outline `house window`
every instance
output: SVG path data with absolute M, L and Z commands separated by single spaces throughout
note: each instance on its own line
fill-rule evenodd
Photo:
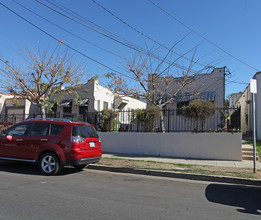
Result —
M 66 107 L 63 107 L 63 117 L 70 117 L 72 113 L 72 107 L 70 106 Z
M 101 110 L 100 107 L 100 100 L 97 100 L 97 110 L 100 111 Z
M 248 125 L 248 114 L 245 114 L 245 120 L 247 127 Z
M 108 102 L 105 102 L 104 100 L 103 105 L 103 109 L 108 109 Z
M 88 106 L 79 106 L 79 114 L 81 115 L 85 115 L 86 113 L 87 111 L 88 113 Z

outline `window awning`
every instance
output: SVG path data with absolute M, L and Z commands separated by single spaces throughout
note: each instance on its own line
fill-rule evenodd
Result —
M 83 100 L 78 100 L 78 105 L 81 106 L 88 106 L 88 99 L 81 99 Z
M 199 98 L 201 99 L 199 100 L 206 101 L 214 101 L 215 99 L 215 92 L 213 91 L 207 91 L 205 92 L 201 92 Z
M 73 105 L 76 106 L 88 106 L 88 100 L 90 99 L 86 99 L 78 100 L 76 104 L 75 103 L 73 99 L 65 99 L 61 101 L 58 105 L 58 106 L 65 107 L 69 107 Z
M 174 98 L 174 101 L 177 102 L 184 102 L 192 100 L 191 99 L 191 94 L 187 92 L 183 93 L 181 93 Z
M 57 105 L 63 107 L 67 107 L 72 106 L 73 100 L 71 99 L 65 99 L 63 100 Z
M 116 97 L 115 102 L 115 108 L 120 109 L 120 110 L 124 108 L 129 102 L 128 100 L 121 97 Z

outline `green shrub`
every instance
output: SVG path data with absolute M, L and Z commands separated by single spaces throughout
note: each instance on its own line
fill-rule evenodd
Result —
M 182 109 L 182 114 L 186 117 L 192 118 L 198 121 L 199 119 L 199 123 L 197 123 L 197 127 L 193 130 L 198 131 L 204 131 L 205 120 L 209 117 L 214 114 L 215 110 L 215 107 L 213 103 L 209 101 L 196 100 L 196 101 L 191 102 L 188 106 L 184 106 Z
M 102 111 L 102 114 L 100 122 L 101 131 L 107 132 L 108 131 L 114 131 L 115 126 L 117 123 L 118 112 L 112 110 L 106 109 Z

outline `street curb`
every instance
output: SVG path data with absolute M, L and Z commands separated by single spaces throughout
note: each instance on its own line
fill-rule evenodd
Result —
M 247 185 L 261 186 L 261 180 L 249 179 L 243 178 L 239 178 L 223 176 L 205 175 L 197 174 L 185 173 L 168 171 L 164 171 L 152 170 L 144 169 L 128 168 L 114 167 L 99 165 L 89 164 L 91 165 L 88 165 L 87 169 L 91 169 L 107 171 L 113 172 L 126 173 L 145 175 L 154 176 L 164 177 L 177 178 L 193 180 L 217 182 Z

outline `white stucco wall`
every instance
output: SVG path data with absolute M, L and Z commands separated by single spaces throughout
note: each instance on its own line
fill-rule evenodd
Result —
M 240 119 L 241 126 L 241 131 L 245 134 L 249 132 L 252 128 L 252 110 L 251 112 L 252 107 L 251 103 L 252 101 L 249 85 L 248 85 L 244 91 L 241 96 L 236 103 L 236 106 L 240 108 L 241 121 Z
M 252 136 L 253 126 L 252 102 L 252 95 L 250 92 L 250 85 L 248 85 L 236 103 L 236 106 L 241 108 L 241 131 L 248 136 Z M 257 94 L 255 94 L 255 98 L 256 116 L 256 129 L 257 139 L 261 141 L 261 72 L 257 72 L 253 78 L 257 80 Z
M 94 88 L 94 110 L 97 111 L 102 111 L 104 108 L 104 102 L 107 102 L 108 104 L 108 109 L 113 109 L 114 99 L 114 95 L 112 91 L 107 88 L 100 85 L 99 85 L 98 81 L 95 81 Z M 100 109 L 98 109 L 98 101 L 100 101 Z
M 6 99 L 14 97 L 14 95 L 12 95 L 4 93 L 0 93 L 0 114 L 5 114 L 5 101 Z
M 125 96 L 122 97 L 127 100 L 128 100 L 128 104 L 123 108 L 123 111 L 135 109 L 145 109 L 147 105 L 147 103 L 133 98 Z
M 242 134 L 238 133 L 230 134 L 232 133 L 127 133 L 121 132 L 117 133 L 105 132 L 99 132 L 102 142 L 103 151 L 109 153 L 120 153 L 155 156 L 184 158 L 205 159 L 222 160 L 231 160 L 240 161 L 242 158 L 241 146 Z
M 225 67 L 221 68 L 216 68 L 209 74 L 195 74 L 195 76 L 190 78 L 191 82 L 183 88 L 182 87 L 181 93 L 183 94 L 188 93 L 192 95 L 192 96 L 198 94 L 202 92 L 215 92 L 215 96 L 214 103 L 216 107 L 224 107 L 225 91 Z M 161 97 L 163 94 L 167 97 L 172 97 L 174 93 L 181 88 L 178 78 L 170 76 L 171 77 L 162 77 L 154 78 L 154 82 Z M 168 104 L 168 108 L 176 108 L 176 103 L 171 103 L 173 104 Z M 149 91 L 152 91 L 152 87 L 149 85 Z M 149 75 L 149 81 L 153 76 L 154 75 Z M 166 87 L 168 87 L 167 89 L 166 91 Z M 182 75 L 181 78 L 182 80 Z
M 231 95 L 229 99 L 229 107 L 234 108 L 238 107 L 236 105 L 237 100 L 238 101 L 242 94 L 243 93 L 235 93 L 231 94 Z

